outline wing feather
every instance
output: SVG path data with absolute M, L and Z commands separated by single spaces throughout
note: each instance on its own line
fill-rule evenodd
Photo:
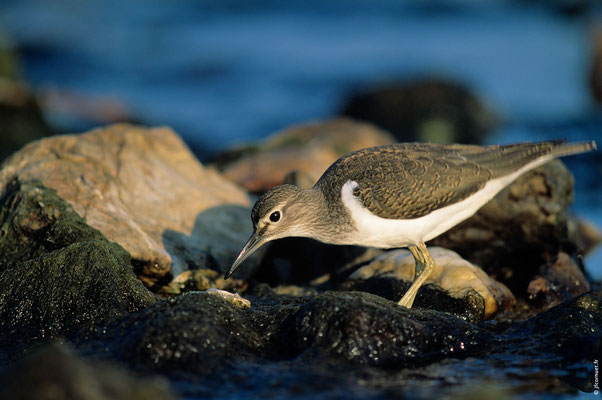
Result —
M 423 216 L 433 211 L 464 199 L 481 189 L 490 179 L 510 173 L 532 161 L 552 151 L 558 145 L 557 141 L 499 146 L 446 145 L 412 143 L 396 144 L 360 150 L 342 157 L 327 170 L 317 185 L 331 185 L 335 181 L 335 190 L 322 190 L 328 193 L 340 193 L 341 186 L 350 179 L 358 183 L 354 193 L 368 210 L 379 217 L 391 219 L 411 219 Z

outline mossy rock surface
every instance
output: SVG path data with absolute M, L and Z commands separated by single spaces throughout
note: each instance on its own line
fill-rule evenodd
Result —
M 0 260 L 0 328 L 3 332 L 1 345 L 12 347 L 20 343 L 25 344 L 50 338 L 80 334 L 84 336 L 98 324 L 104 324 L 151 305 L 157 298 L 146 289 L 134 274 L 129 255 L 122 247 L 107 240 L 100 232 L 86 224 L 84 220 L 75 213 L 69 204 L 38 182 L 26 182 L 12 181 L 0 198 L 0 252 L 3 256 Z

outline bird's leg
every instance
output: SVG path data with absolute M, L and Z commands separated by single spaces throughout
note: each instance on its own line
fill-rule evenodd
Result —
M 421 253 L 420 252 L 417 246 L 410 245 L 408 248 L 412 254 L 415 260 L 415 269 L 413 279 L 414 280 L 421 274 L 425 267 L 425 260 Z
M 435 263 L 426 246 L 423 242 L 416 245 L 412 245 L 408 247 L 415 259 L 415 275 L 413 283 L 398 303 L 399 305 L 407 308 L 411 308 L 417 293 L 419 289 L 431 273 L 434 268 Z

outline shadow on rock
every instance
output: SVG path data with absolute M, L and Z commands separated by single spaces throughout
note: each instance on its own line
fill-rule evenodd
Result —
M 273 285 L 306 284 L 315 279 L 327 274 L 333 282 L 344 279 L 356 266 L 372 259 L 383 252 L 382 250 L 357 246 L 348 246 L 324 244 L 312 239 L 292 237 L 281 239 L 271 242 L 254 277 L 260 281 Z
M 172 259 L 172 265 L 171 270 L 175 278 L 170 286 L 174 294 L 187 287 L 204 290 L 210 287 L 226 288 L 236 286 L 235 280 L 223 281 L 223 275 L 230 267 L 241 249 L 252 233 L 252 227 L 249 208 L 238 205 L 223 205 L 208 208 L 197 214 L 192 231 L 188 234 L 168 229 L 163 232 L 162 237 L 163 245 Z M 250 256 L 237 271 L 235 279 L 248 279 L 258 265 L 265 249 L 261 249 Z M 205 285 L 200 281 L 202 277 L 209 278 L 211 285 Z

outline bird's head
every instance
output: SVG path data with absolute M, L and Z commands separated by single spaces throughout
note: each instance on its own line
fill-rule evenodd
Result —
M 226 280 L 242 262 L 251 254 L 264 244 L 272 240 L 293 236 L 305 236 L 304 232 L 303 215 L 305 203 L 303 194 L 305 191 L 297 186 L 285 184 L 276 187 L 270 190 L 260 197 L 255 204 L 252 210 L 251 216 L 254 232 L 243 248 L 231 267 L 225 275 Z

